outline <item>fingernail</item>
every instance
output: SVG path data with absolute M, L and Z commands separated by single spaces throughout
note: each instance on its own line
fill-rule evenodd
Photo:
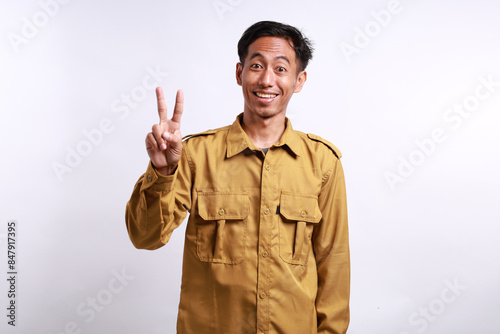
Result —
M 164 133 L 163 137 L 165 140 L 169 140 L 170 139 L 170 135 L 167 131 L 166 133 Z
M 162 149 L 160 150 L 165 150 L 167 147 L 165 143 L 162 143 L 160 147 Z

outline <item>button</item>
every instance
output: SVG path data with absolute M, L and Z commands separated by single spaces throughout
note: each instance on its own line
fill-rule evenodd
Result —
M 265 165 L 265 169 L 269 171 L 271 168 L 271 166 L 269 165 Z
M 225 214 L 225 210 L 224 209 L 220 209 L 218 213 L 221 217 L 222 216 Z
M 267 207 L 264 211 L 265 216 L 266 215 L 270 213 L 270 209 L 268 208 Z
M 306 211 L 302 210 L 300 213 L 301 217 L 304 217 L 302 218 L 306 217 Z
M 270 254 L 266 251 L 263 251 L 262 256 L 264 258 L 265 258 Z
M 147 176 L 147 181 L 150 182 L 152 181 L 152 177 L 149 173 Z
M 267 296 L 265 292 L 263 292 L 260 294 L 260 298 L 263 299 L 267 297 L 265 296 Z

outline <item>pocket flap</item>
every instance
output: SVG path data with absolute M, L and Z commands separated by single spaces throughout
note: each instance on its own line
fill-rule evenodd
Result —
M 282 192 L 280 198 L 280 212 L 286 219 L 291 220 L 300 221 L 304 221 L 308 223 L 317 223 L 321 220 L 322 216 L 319 207 L 318 203 L 317 196 L 311 195 L 302 195 Z
M 205 220 L 241 220 L 247 218 L 249 211 L 249 201 L 248 194 L 244 193 L 230 193 L 210 191 L 211 192 L 204 191 L 198 193 L 198 213 L 201 218 Z

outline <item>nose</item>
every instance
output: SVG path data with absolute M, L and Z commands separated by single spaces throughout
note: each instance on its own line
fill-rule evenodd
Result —
M 271 87 L 274 85 L 275 81 L 275 74 L 272 68 L 266 68 L 265 70 L 261 72 L 260 80 L 259 81 L 259 85 L 265 87 Z

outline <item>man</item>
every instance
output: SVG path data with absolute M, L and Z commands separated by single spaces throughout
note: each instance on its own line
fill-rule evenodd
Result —
M 167 243 L 173 231 L 190 212 L 186 230 L 181 293 L 177 326 L 178 333 L 215 334 L 266 333 L 305 334 L 314 333 L 346 333 L 349 321 L 349 302 L 350 270 L 345 187 L 339 151 L 333 145 L 317 136 L 294 131 L 285 114 L 290 97 L 301 90 L 307 78 L 305 68 L 312 55 L 310 43 L 296 28 L 276 22 L 265 21 L 256 23 L 246 30 L 238 44 L 239 62 L 236 66 L 236 79 L 244 94 L 244 110 L 232 125 L 190 136 L 182 142 L 180 131 L 180 123 L 183 110 L 183 92 L 178 90 L 173 116 L 168 120 L 162 89 L 156 88 L 160 121 L 146 137 L 146 146 L 151 161 L 146 172 L 139 180 L 127 205 L 126 218 L 130 238 L 137 248 L 156 249 Z

